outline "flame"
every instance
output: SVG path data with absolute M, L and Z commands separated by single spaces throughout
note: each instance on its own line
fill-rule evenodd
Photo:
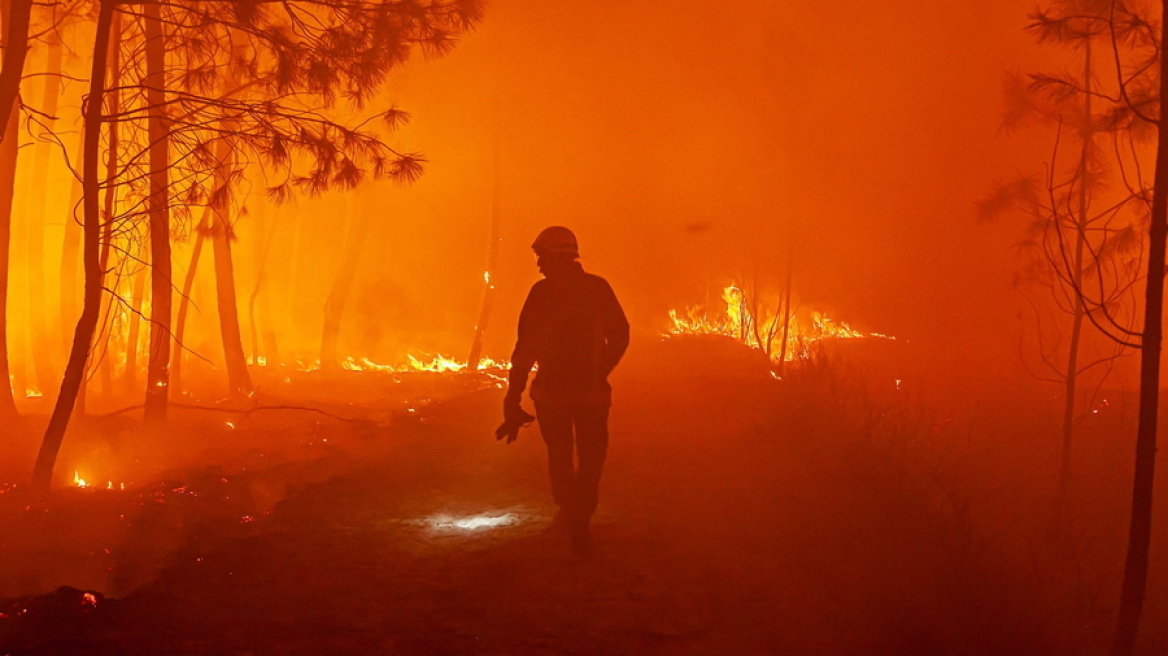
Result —
M 466 362 L 441 354 L 430 355 L 424 354 L 417 356 L 409 354 L 405 364 L 380 364 L 366 357 L 348 357 L 342 363 L 342 368 L 351 371 L 372 371 L 388 373 L 427 372 L 445 373 L 450 372 L 459 372 L 465 370 L 468 366 Z M 479 362 L 479 369 L 486 369 L 493 370 L 510 368 L 510 363 L 504 360 L 495 360 L 491 358 L 481 358 Z
M 80 489 L 87 489 L 92 488 L 91 484 L 85 479 L 81 477 L 78 471 L 75 470 L 73 482 L 75 486 Z M 125 490 L 126 486 L 124 482 L 114 484 L 116 483 L 108 480 L 104 489 L 109 490 Z
M 813 344 L 826 339 L 854 339 L 868 337 L 896 339 L 879 333 L 863 333 L 818 311 L 777 311 L 769 314 L 757 300 L 752 303 L 740 287 L 733 284 L 724 288 L 721 298 L 726 307 L 721 314 L 712 316 L 702 307 L 689 307 L 683 313 L 670 309 L 670 327 L 665 335 L 718 335 L 732 338 L 752 348 L 764 351 L 773 362 L 787 362 L 811 358 Z

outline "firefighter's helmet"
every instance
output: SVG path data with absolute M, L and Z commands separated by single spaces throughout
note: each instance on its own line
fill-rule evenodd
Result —
M 539 255 L 564 254 L 573 257 L 579 257 L 577 240 L 572 231 L 565 227 L 559 226 L 552 226 L 541 231 L 532 244 L 532 249 Z

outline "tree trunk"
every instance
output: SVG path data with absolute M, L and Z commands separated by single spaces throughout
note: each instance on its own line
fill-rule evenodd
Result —
M 368 218 L 359 212 L 352 212 L 351 199 L 347 204 L 350 226 L 344 248 L 343 257 L 334 284 L 326 301 L 320 361 L 321 370 L 335 369 L 339 367 L 340 361 L 337 348 L 341 323 L 350 290 L 358 267 L 358 263 L 368 230 Z
M 217 144 L 218 167 L 215 174 L 216 184 L 225 200 L 220 206 L 211 208 L 214 221 L 211 233 L 214 258 L 218 315 L 231 395 L 245 396 L 251 393 L 252 387 L 243 348 L 238 313 L 236 287 L 230 242 L 234 237 L 229 218 L 231 204 L 227 199 L 226 187 L 234 160 L 232 153 L 233 143 L 224 139 Z M 213 190 L 212 197 L 217 195 Z
M 33 490 L 43 495 L 50 491 L 53 470 L 85 372 L 90 348 L 100 314 L 103 272 L 100 266 L 100 226 L 98 165 L 106 68 L 114 4 L 111 0 L 102 0 L 99 4 L 89 91 L 84 107 L 84 143 L 82 167 L 84 190 L 84 232 L 83 245 L 85 280 L 83 309 L 78 322 L 60 390 L 36 460 L 33 472 Z
M 99 258 L 99 265 L 103 274 L 108 271 L 112 247 L 114 219 L 117 206 L 117 187 L 111 184 L 104 190 L 103 207 L 104 220 L 102 224 Z M 117 156 L 120 136 L 117 121 L 110 121 L 108 125 L 108 138 L 106 162 L 106 179 L 112 181 L 116 179 L 118 166 Z M 112 19 L 109 61 L 107 67 L 109 78 L 116 79 L 120 60 L 120 50 L 121 36 L 119 15 L 115 14 Z M 114 363 L 108 351 L 110 341 L 108 335 L 104 342 L 104 355 L 99 365 L 100 369 L 99 373 L 103 392 L 108 395 L 113 394 L 113 371 Z M 116 115 L 120 110 L 120 93 L 115 89 L 105 95 L 108 115 Z M 105 315 L 109 326 L 110 310 L 118 300 L 111 294 L 107 296 Z
M 0 144 L 0 382 L 0 421 L 7 423 L 18 415 L 11 383 L 7 329 L 8 320 L 7 305 L 8 297 L 12 209 L 15 187 L 15 179 L 18 156 L 18 134 L 19 112 L 11 111 Z M 0 6 L 0 20 L 7 24 L 8 2 L 2 2 Z
M 492 312 L 495 294 L 495 286 L 494 277 L 497 266 L 501 227 L 500 195 L 499 146 L 496 138 L 493 156 L 493 183 L 491 203 L 491 218 L 487 267 L 484 273 L 484 290 L 482 303 L 466 367 L 472 371 L 478 370 L 481 357 L 483 340 Z
M 251 214 L 256 225 L 255 247 L 253 251 L 255 258 L 255 282 L 249 298 L 249 317 L 251 322 L 253 355 L 259 364 L 259 354 L 263 353 L 267 366 L 276 367 L 282 365 L 275 332 L 272 321 L 270 294 L 266 293 L 259 299 L 266 277 L 268 257 L 275 239 L 275 229 L 280 223 L 272 220 L 270 230 L 266 226 L 265 213 L 260 209 L 253 209 Z M 257 299 L 259 302 L 259 317 L 256 312 Z M 261 350 L 260 343 L 261 339 L 263 345 Z
M 1079 179 L 1078 217 L 1075 221 L 1076 235 L 1071 277 L 1074 288 L 1074 300 L 1070 341 L 1068 346 L 1067 365 L 1065 372 L 1064 403 L 1059 483 L 1056 505 L 1056 522 L 1060 522 L 1067 500 L 1070 484 L 1071 458 L 1075 418 L 1078 376 L 1078 363 L 1085 309 L 1082 287 L 1085 249 L 1086 245 L 1089 203 L 1088 179 L 1093 135 L 1091 100 L 1092 87 L 1091 82 L 1091 43 L 1089 37 L 1084 40 L 1084 115 L 1081 130 L 1081 157 L 1078 170 Z
M 1149 547 L 1151 539 L 1161 357 L 1166 245 L 1168 238 L 1168 130 L 1161 126 L 1158 133 L 1152 207 L 1149 230 L 1148 259 L 1145 295 L 1144 327 L 1142 332 L 1139 404 L 1131 514 L 1128 547 L 1126 556 L 1118 622 L 1113 651 L 1114 656 L 1128 656 L 1134 652 L 1146 592 Z M 1160 49 L 1160 98 L 1168 100 L 1168 47 Z M 1165 22 L 1168 18 L 1168 0 L 1161 1 L 1161 41 Z
M 27 230 L 28 275 L 27 280 L 29 330 L 31 351 L 38 388 L 45 393 L 55 385 L 57 380 L 53 365 L 55 350 L 49 337 L 47 291 L 44 258 L 44 233 L 47 222 L 47 193 L 34 195 L 34 211 L 30 212 L 30 219 Z M 44 124 L 43 130 L 51 136 L 60 95 L 60 77 L 62 62 L 62 45 L 54 29 L 45 34 L 48 42 L 47 74 L 44 78 L 44 93 L 40 110 L 48 114 L 40 119 Z M 51 155 L 56 147 L 54 143 L 43 143 L 38 139 L 36 143 L 31 189 L 47 190 Z
M 156 425 L 165 421 L 168 409 L 172 303 L 172 275 L 169 210 L 169 139 L 164 110 L 166 80 L 165 71 L 165 38 L 158 4 L 148 3 L 143 6 L 145 40 L 147 103 L 152 109 L 148 117 L 150 191 L 147 201 L 151 259 L 151 327 L 144 414 L 146 424 Z
M 140 327 L 142 323 L 146 275 L 146 271 L 138 271 L 134 276 L 130 302 L 131 311 L 129 315 L 130 324 L 127 331 L 126 356 L 125 360 L 124 381 L 128 392 L 132 393 L 137 389 L 138 361 L 140 337 Z M 115 307 L 120 302 L 115 301 Z
M 28 49 L 30 19 L 33 0 L 4 0 L 3 10 L 4 51 L 0 73 L 0 125 L 7 125 L 12 114 L 17 112 L 19 90 Z
M 176 353 L 174 358 L 171 381 L 173 386 L 181 395 L 184 389 L 182 380 L 183 370 L 183 363 L 186 355 L 185 338 L 185 326 L 190 303 L 190 297 L 197 271 L 206 234 L 208 232 L 211 212 L 209 208 L 204 211 L 204 216 L 196 230 L 195 242 L 192 248 L 191 257 L 181 292 L 175 323 L 175 333 Z

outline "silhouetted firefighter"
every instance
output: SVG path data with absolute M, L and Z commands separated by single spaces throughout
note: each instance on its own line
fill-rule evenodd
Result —
M 607 423 L 612 391 L 606 379 L 625 353 L 629 340 L 629 325 L 614 293 L 605 279 L 585 272 L 577 261 L 579 256 L 576 238 L 568 228 L 556 226 L 541 231 L 532 246 L 545 279 L 534 284 L 520 314 L 517 343 L 511 358 L 509 389 L 504 401 L 505 422 L 497 432 L 497 438 L 515 441 L 519 428 L 533 419 L 519 407 L 531 368 L 539 365 L 530 393 L 547 450 L 553 497 L 559 508 L 554 525 L 571 530 L 573 549 L 582 556 L 592 551 L 589 524 L 597 505 L 598 489 L 608 443 Z M 579 465 L 573 463 L 573 446 Z

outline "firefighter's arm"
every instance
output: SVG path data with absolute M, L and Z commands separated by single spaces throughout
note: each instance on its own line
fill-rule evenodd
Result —
M 605 288 L 604 319 L 605 355 L 604 370 L 607 376 L 614 369 L 622 358 L 628 347 L 630 339 L 630 327 L 622 308 L 611 287 L 606 284 Z
M 508 390 L 504 403 L 505 412 L 510 408 L 518 408 L 530 374 L 536 359 L 535 349 L 537 316 L 539 312 L 539 295 L 537 286 L 533 287 L 526 300 L 519 318 L 517 343 L 511 357 L 511 367 L 508 377 Z

